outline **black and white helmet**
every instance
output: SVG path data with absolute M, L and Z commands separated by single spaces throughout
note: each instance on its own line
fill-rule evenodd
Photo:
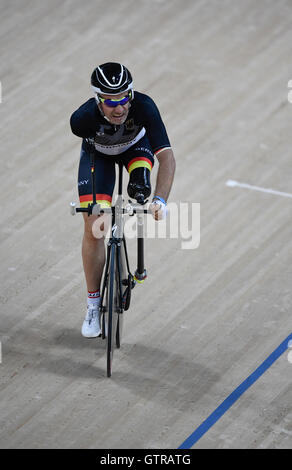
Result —
M 97 66 L 91 76 L 91 85 L 93 90 L 95 94 L 101 94 L 116 95 L 131 90 L 133 95 L 133 82 L 131 74 L 127 68 L 123 65 L 119 63 L 110 62 Z

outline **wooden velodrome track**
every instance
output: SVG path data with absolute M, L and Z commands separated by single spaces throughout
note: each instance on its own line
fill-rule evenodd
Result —
M 292 6 L 290 0 L 223 0 L 89 0 L 39 1 L 1 0 L 0 5 L 1 156 L 1 335 L 2 351 L 0 405 L 0 448 L 177 448 L 291 333 L 292 230 L 291 225 L 291 137 L 292 105 L 288 101 L 288 82 L 291 78 Z M 110 60 L 124 62 L 134 74 L 135 88 L 152 96 L 161 110 L 178 164 L 170 202 L 201 203 L 201 236 L 199 248 L 182 250 L 180 239 L 146 240 L 147 281 L 133 291 L 133 303 L 125 318 L 124 344 L 114 357 L 114 372 L 111 380 L 105 377 L 105 352 L 103 340 L 85 340 L 79 331 L 85 314 L 86 292 L 81 259 L 82 217 L 69 215 L 69 202 L 77 199 L 76 182 L 81 141 L 70 132 L 69 119 L 72 112 L 91 95 L 89 79 L 95 65 Z M 287 349 L 200 438 L 193 448 L 292 448 L 291 380 L 292 368 Z M 225 185 L 229 179 L 289 194 L 284 195 Z M 131 252 L 135 259 L 135 243 L 130 241 Z

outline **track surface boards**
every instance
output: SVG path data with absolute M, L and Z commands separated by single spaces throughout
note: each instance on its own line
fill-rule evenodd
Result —
M 0 394 L 0 448 L 177 448 L 272 352 L 291 332 L 291 255 L 292 251 L 291 198 L 226 185 L 228 179 L 292 194 L 291 133 L 292 106 L 287 99 L 291 71 L 292 5 L 288 0 L 233 1 L 145 0 L 31 1 L 1 0 L 0 10 L 1 150 L 1 326 L 2 356 Z M 76 186 L 80 140 L 70 133 L 69 120 L 71 113 L 90 96 L 89 78 L 94 66 L 108 60 L 122 61 L 133 72 L 136 88 L 152 96 L 158 105 L 168 130 L 178 164 L 170 202 L 199 202 L 201 206 L 201 239 L 198 249 L 182 250 L 180 239 L 145 240 L 148 281 L 134 289 L 130 311 L 126 312 L 122 348 L 115 353 L 113 378 L 106 378 L 104 342 L 84 339 L 79 331 L 85 314 L 86 293 L 81 260 L 82 218 L 69 216 L 69 202 L 78 198 Z M 292 448 L 291 380 L 292 370 L 287 351 L 264 373 L 196 444 L 196 448 Z M 137 246 L 130 240 L 129 248 L 135 256 Z

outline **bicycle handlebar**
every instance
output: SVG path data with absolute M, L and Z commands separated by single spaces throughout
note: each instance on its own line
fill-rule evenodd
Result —
M 76 207 L 76 203 L 72 202 L 70 203 L 71 213 L 73 216 L 77 213 L 88 213 L 88 215 L 99 215 L 104 213 L 108 213 L 112 214 L 116 209 L 115 205 L 112 207 L 102 208 L 100 204 L 89 205 L 89 207 L 84 208 Z M 139 203 L 139 206 L 129 202 L 125 208 L 121 208 L 121 213 L 131 215 L 138 214 L 151 214 L 151 211 L 147 209 L 143 209 Z M 144 200 L 144 195 L 143 198 Z

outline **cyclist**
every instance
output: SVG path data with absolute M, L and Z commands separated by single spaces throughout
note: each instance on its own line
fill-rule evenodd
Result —
M 95 153 L 96 200 L 103 207 L 110 206 L 115 182 L 115 162 L 121 158 L 129 174 L 128 193 L 131 198 L 135 198 L 136 193 L 142 193 L 146 199 L 151 193 L 150 175 L 154 162 L 154 155 L 157 159 L 159 164 L 154 195 L 150 207 L 153 217 L 158 221 L 166 216 L 166 204 L 172 185 L 175 169 L 175 161 L 166 130 L 158 109 L 153 100 L 147 95 L 134 90 L 131 73 L 123 64 L 108 62 L 95 68 L 91 76 L 91 85 L 95 95 L 79 107 L 72 115 L 70 121 L 72 132 L 83 139 L 82 143 L 78 176 L 78 185 L 80 205 L 86 208 L 92 201 L 91 168 L 90 154 Z M 83 336 L 90 338 L 100 336 L 99 316 L 100 286 L 105 259 L 104 238 L 95 238 L 91 228 L 97 217 L 84 214 L 84 233 L 82 245 L 82 258 L 88 294 L 87 303 L 87 312 L 81 330 Z

